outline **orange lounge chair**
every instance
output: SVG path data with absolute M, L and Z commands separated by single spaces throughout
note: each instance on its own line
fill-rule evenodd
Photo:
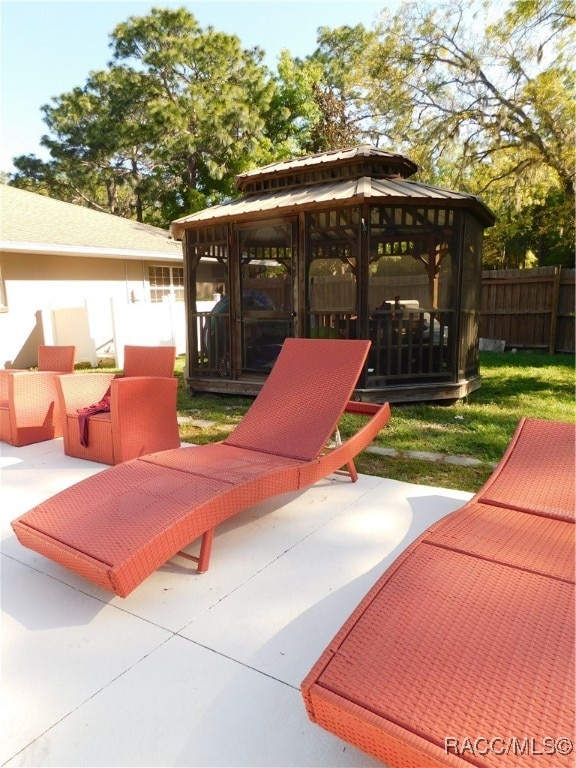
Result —
M 370 347 L 370 341 L 287 339 L 268 379 L 240 425 L 223 442 L 196 447 L 186 447 L 152 454 L 112 467 L 52 497 L 11 523 L 20 542 L 124 598 L 155 570 L 196 539 L 203 537 L 199 557 L 187 556 L 198 562 L 198 572 L 207 571 L 214 529 L 221 522 L 249 506 L 274 495 L 302 489 L 346 465 L 354 482 L 357 478 L 353 460 L 389 420 L 390 406 L 349 402 Z M 336 429 L 343 411 L 371 416 L 352 438 L 331 450 L 325 450 L 326 443 Z
M 565 767 L 574 766 L 574 606 L 575 424 L 526 419 L 521 421 L 504 457 L 488 482 L 464 507 L 433 525 L 396 560 L 353 612 L 303 682 L 302 692 L 310 719 L 392 767 L 417 768 L 472 766 L 491 768 Z
M 172 346 L 141 346 L 127 345 L 124 349 L 124 375 L 84 373 L 58 377 L 57 385 L 62 423 L 64 449 L 65 455 L 113 465 L 150 453 L 179 447 L 180 442 L 177 418 L 177 381 L 174 375 L 176 348 Z M 85 425 L 88 441 L 82 441 L 78 411 L 102 401 L 109 392 L 108 411 L 93 413 Z
M 62 435 L 56 384 L 56 378 L 59 373 L 71 373 L 74 369 L 75 356 L 76 350 L 75 346 L 38 346 L 38 371 L 13 369 L 0 370 L 0 440 L 18 447 L 53 439 Z

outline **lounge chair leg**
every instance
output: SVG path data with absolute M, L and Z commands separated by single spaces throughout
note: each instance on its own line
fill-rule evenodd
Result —
M 184 551 L 180 551 L 176 554 L 179 556 L 197 563 L 197 573 L 203 573 L 207 571 L 209 567 L 213 537 L 214 535 L 214 529 L 211 529 L 203 534 L 201 541 L 201 547 L 199 556 L 192 555 Z
M 203 534 L 202 539 L 200 553 L 198 560 L 198 567 L 197 569 L 199 573 L 203 573 L 208 570 L 210 559 L 213 539 L 214 533 L 214 529 L 210 529 Z
M 353 459 L 352 461 L 347 462 L 346 466 L 347 470 L 337 470 L 334 474 L 339 474 L 346 475 L 350 476 L 352 482 L 357 482 L 358 478 L 357 469 L 356 471 L 355 465 Z

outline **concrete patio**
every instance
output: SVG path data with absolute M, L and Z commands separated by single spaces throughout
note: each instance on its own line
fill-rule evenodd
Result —
M 304 492 L 287 494 L 246 510 L 217 529 L 210 571 L 199 577 L 186 561 L 177 558 L 163 566 L 125 600 L 104 591 L 18 544 L 9 522 L 52 494 L 106 468 L 102 465 L 65 456 L 61 439 L 20 448 L 0 444 L 1 473 L 2 563 L 2 705 L 1 765 L 19 766 L 376 766 L 376 761 L 309 722 L 299 690 L 302 679 L 354 607 L 396 556 L 429 525 L 462 505 L 472 494 L 362 475 L 356 485 L 340 475 L 321 482 Z

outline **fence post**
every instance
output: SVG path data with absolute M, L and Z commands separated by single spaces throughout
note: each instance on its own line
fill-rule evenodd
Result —
M 549 339 L 549 353 L 554 354 L 556 347 L 556 336 L 558 320 L 559 301 L 561 274 L 561 267 L 556 267 L 554 273 L 554 279 L 553 284 L 551 313 Z
M 55 339 L 54 316 L 54 311 L 50 303 L 47 308 L 40 310 L 40 315 L 43 334 L 43 339 L 42 343 L 46 345 L 53 345 L 57 344 L 57 340 Z

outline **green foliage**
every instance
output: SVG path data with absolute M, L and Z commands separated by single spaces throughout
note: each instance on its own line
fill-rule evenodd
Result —
M 385 14 L 378 31 L 378 39 L 363 59 L 368 101 L 375 106 L 372 133 L 392 139 L 392 146 L 405 149 L 422 167 L 420 177 L 481 195 L 505 224 L 489 237 L 493 263 L 510 267 L 526 261 L 531 250 L 544 264 L 553 262 L 573 266 L 574 256 L 569 234 L 573 227 L 566 214 L 574 204 L 574 78 L 571 22 L 567 1 L 542 2 L 513 1 L 505 14 L 493 22 L 497 8 L 485 2 L 486 17 L 482 18 L 481 9 L 464 1 L 444 5 L 407 2 L 396 15 Z M 539 206 L 547 207 L 547 219 L 534 220 Z M 517 245 L 524 242 L 524 253 L 519 255 Z M 504 230 L 513 224 L 509 239 Z
M 567 355 L 551 355 L 535 353 L 502 354 L 483 352 L 480 358 L 483 385 L 465 400 L 448 407 L 436 404 L 424 404 L 396 406 L 389 431 L 381 434 L 379 441 L 401 450 L 432 450 L 448 455 L 452 454 L 472 456 L 485 462 L 494 462 L 499 460 L 519 420 L 524 416 L 572 422 L 576 421 L 576 408 L 574 402 L 574 357 Z
M 504 8 L 493 0 L 457 0 L 446 4 L 416 0 L 383 12 L 371 31 L 362 26 L 318 29 L 317 49 L 302 61 L 283 50 L 275 75 L 264 66 L 262 49 L 243 50 L 238 37 L 200 26 L 189 10 L 157 8 L 119 24 L 110 37 L 112 60 L 106 71 L 92 73 L 84 85 L 59 96 L 43 108 L 48 133 L 41 140 L 52 158 L 46 163 L 31 155 L 17 158 L 11 183 L 37 192 L 165 227 L 176 217 L 237 196 L 234 176 L 253 167 L 289 157 L 368 142 L 409 155 L 420 167 L 416 179 L 482 196 L 499 220 L 486 235 L 484 267 L 552 265 L 574 266 L 575 69 L 574 16 L 572 0 L 510 0 Z
M 50 132 L 42 141 L 54 160 L 37 170 L 51 191 L 55 174 L 68 188 L 70 193 L 110 212 L 165 226 L 175 217 L 235 195 L 234 176 L 250 167 L 261 141 L 265 141 L 266 120 L 275 91 L 274 81 L 262 63 L 262 50 L 243 51 L 238 38 L 209 28 L 203 31 L 189 11 L 154 8 L 148 16 L 132 17 L 118 26 L 111 35 L 112 61 L 107 72 L 92 73 L 85 86 L 64 94 L 43 109 Z M 31 160 L 19 159 L 16 184 L 30 179 Z
M 318 80 L 312 84 L 311 96 L 317 109 L 316 118 L 310 125 L 308 139 L 304 146 L 305 150 L 313 153 L 348 147 L 359 143 L 361 135 L 360 127 L 363 119 L 363 101 L 361 97 L 361 89 L 354 75 L 360 66 L 364 53 L 375 37 L 360 24 L 353 27 L 345 26 L 332 30 L 326 27 L 320 28 L 318 32 L 318 47 L 309 60 L 319 76 Z
M 365 51 L 374 37 L 360 24 L 353 27 L 345 26 L 334 29 L 323 27 L 318 30 L 318 46 L 315 52 L 304 60 L 291 57 L 288 51 L 283 52 L 279 65 L 279 92 L 285 106 L 290 106 L 287 112 L 291 119 L 287 132 L 298 141 L 299 153 L 314 153 L 357 145 L 361 138 L 360 124 L 362 123 L 364 106 L 359 85 L 355 76 Z
M 156 198 L 171 217 L 204 207 L 235 195 L 234 176 L 251 166 L 253 152 L 264 138 L 265 120 L 275 89 L 269 71 L 261 64 L 263 53 L 260 49 L 242 50 L 238 37 L 218 32 L 209 26 L 204 32 L 191 14 L 184 9 L 172 10 L 154 8 L 148 16 L 132 18 L 117 27 L 112 36 L 113 62 L 141 70 L 149 88 L 147 100 L 147 130 L 153 132 L 148 152 L 161 172 L 157 176 L 155 186 Z
M 501 212 L 494 227 L 486 232 L 484 245 L 483 260 L 483 268 L 527 268 L 537 266 L 560 266 L 568 268 L 574 268 L 574 245 L 575 239 L 573 206 L 569 198 L 559 189 L 554 187 L 542 191 L 542 197 L 531 203 L 528 196 L 524 205 L 506 206 L 502 200 L 497 207 Z

